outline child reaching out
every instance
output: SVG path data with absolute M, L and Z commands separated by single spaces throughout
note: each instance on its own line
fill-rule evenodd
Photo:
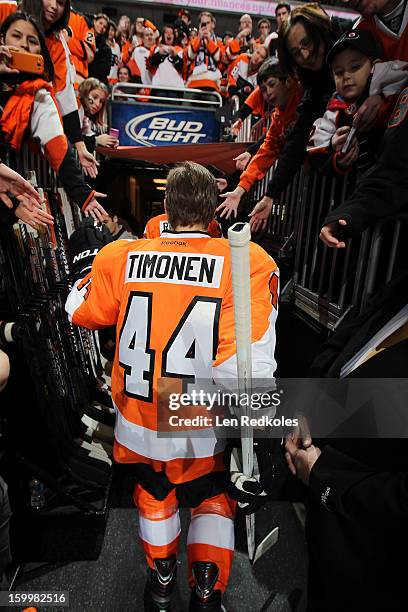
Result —
M 349 172 L 356 163 L 361 171 L 374 164 L 375 154 L 378 149 L 395 100 L 394 95 L 398 94 L 408 79 L 407 63 L 397 61 L 381 63 L 381 48 L 371 32 L 364 30 L 352 30 L 345 33 L 333 46 L 327 56 L 327 61 L 332 69 L 336 90 L 329 102 L 324 116 L 315 121 L 307 149 L 313 165 L 319 166 L 320 170 L 326 173 L 333 172 L 343 174 Z M 371 125 L 363 131 L 354 119 L 356 112 L 364 103 L 367 97 L 381 95 L 382 101 L 380 109 Z M 356 133 L 346 143 L 352 127 L 356 128 Z

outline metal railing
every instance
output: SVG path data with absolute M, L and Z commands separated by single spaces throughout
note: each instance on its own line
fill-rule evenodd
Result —
M 351 308 L 360 313 L 372 295 L 384 284 L 390 281 L 399 270 L 401 263 L 405 261 L 405 255 L 399 257 L 408 225 L 408 215 L 398 215 L 384 218 L 373 227 L 368 229 L 358 238 L 348 240 L 345 249 L 340 250 L 327 248 L 318 238 L 325 216 L 350 196 L 356 184 L 347 177 L 326 177 L 304 165 L 284 191 L 274 202 L 263 239 L 266 247 L 280 258 L 293 258 L 293 276 L 286 289 L 294 306 L 328 329 L 334 329 Z M 252 187 L 247 196 L 245 207 L 248 211 L 264 196 L 274 171 L 273 165 L 263 178 Z M 270 125 L 270 115 L 262 119 L 250 129 L 247 123 L 240 133 L 241 141 L 251 142 L 257 141 Z
M 177 104 L 181 106 L 198 107 L 217 108 L 221 107 L 223 103 L 222 96 L 217 92 L 203 91 L 199 89 L 191 88 L 182 88 L 170 86 L 156 86 L 133 83 L 117 83 L 112 87 L 111 100 L 115 102 L 156 102 Z M 174 96 L 166 95 L 159 95 L 156 93 L 162 91 L 167 92 L 174 92 Z
M 251 133 L 251 115 L 244 120 L 237 136 L 235 139 L 235 142 L 252 142 Z M 230 102 L 232 111 L 232 118 L 236 114 L 240 107 L 240 100 L 238 96 L 233 95 Z
M 265 238 L 266 247 L 279 257 L 293 257 L 293 276 L 290 285 L 291 299 L 295 307 L 328 329 L 335 329 L 352 307 L 357 313 L 362 310 L 370 297 L 395 275 L 405 260 L 405 256 L 401 254 L 405 233 L 404 229 L 408 226 L 408 215 L 386 217 L 367 230 L 359 237 L 348 240 L 344 250 L 327 248 L 318 237 L 326 215 L 349 197 L 354 189 L 354 183 L 349 181 L 347 177 L 332 178 L 326 177 L 304 166 L 279 198 L 274 201 Z M 261 199 L 265 192 L 267 182 L 273 172 L 273 167 L 268 175 L 254 187 L 250 194 L 252 204 Z

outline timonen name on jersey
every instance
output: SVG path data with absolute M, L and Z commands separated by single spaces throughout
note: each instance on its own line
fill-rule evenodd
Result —
M 175 253 L 166 253 L 155 251 L 148 252 L 129 252 L 126 270 L 126 282 L 138 281 L 175 283 L 219 287 L 222 273 L 224 258 L 207 254 Z

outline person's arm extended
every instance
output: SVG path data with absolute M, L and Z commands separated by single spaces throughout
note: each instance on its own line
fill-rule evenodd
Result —
M 406 520 L 408 509 L 408 474 L 403 472 L 392 473 L 384 471 L 378 472 L 330 446 L 325 446 L 311 471 L 309 482 L 312 493 L 321 500 L 326 509 L 342 516 L 350 520 L 380 520 L 385 518 L 392 519 Z
M 246 118 L 252 114 L 253 110 L 245 101 L 234 115 L 234 122 L 238 120 L 244 121 Z
M 297 108 L 298 118 L 293 128 L 286 137 L 285 144 L 279 156 L 278 163 L 271 180 L 268 185 L 266 196 L 276 199 L 291 181 L 296 173 L 300 168 L 306 156 L 306 147 L 311 129 L 315 120 L 324 114 L 326 103 L 322 98 L 319 102 L 314 98 L 304 97 Z
M 52 167 L 58 174 L 64 188 L 71 199 L 87 214 L 87 208 L 98 208 L 97 218 L 102 221 L 102 216 L 106 214 L 103 208 L 95 199 L 95 191 L 86 183 L 82 174 L 76 163 L 72 150 L 64 133 L 55 103 L 49 92 L 41 88 L 37 93 L 34 102 L 30 120 L 31 136 L 39 142 L 43 152 Z
M 239 186 L 248 191 L 252 187 L 256 180 L 262 179 L 277 159 L 282 148 L 281 137 L 281 123 L 277 118 L 275 113 L 272 118 L 272 121 L 265 138 L 259 149 L 254 156 L 240 178 Z

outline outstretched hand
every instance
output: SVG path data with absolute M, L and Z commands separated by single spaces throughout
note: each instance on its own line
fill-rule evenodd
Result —
M 237 210 L 244 190 L 238 187 L 233 191 L 224 193 L 219 196 L 225 200 L 217 207 L 216 212 L 219 213 L 221 218 L 229 219 L 233 215 L 235 219 L 237 215 Z
M 253 210 L 248 216 L 250 217 L 250 227 L 252 233 L 264 228 L 266 225 L 271 212 L 273 203 L 273 199 L 265 195 L 256 205 Z
M 41 208 L 36 206 L 35 206 L 26 200 L 20 202 L 20 203 L 15 210 L 14 213 L 16 217 L 32 227 L 36 230 L 38 225 L 45 227 L 53 225 L 53 217 L 48 213 Z
M 20 201 L 40 208 L 42 204 L 42 200 L 40 196 L 33 186 L 19 174 L 7 166 L 3 163 L 0 163 L 0 198 L 8 208 L 13 208 L 13 203 L 10 198 L 9 194 L 16 197 Z
M 94 197 L 90 201 L 84 211 L 85 217 L 91 216 L 97 221 L 103 222 L 108 214 L 101 204 L 100 204 L 96 198 L 107 198 L 106 194 L 101 193 L 99 192 L 95 192 Z
M 339 226 L 343 227 L 347 226 L 347 222 L 343 219 L 339 219 L 338 221 L 326 225 L 321 229 L 319 237 L 327 247 L 340 249 L 346 247 L 346 243 L 342 240 L 337 239 L 338 234 Z
M 239 170 L 244 171 L 248 164 L 251 159 L 251 155 L 247 150 L 236 157 L 232 159 L 234 160 L 232 161 L 236 161 L 236 169 Z
M 98 168 L 99 164 L 96 160 L 94 156 L 87 149 L 85 143 L 81 141 L 75 144 L 76 148 L 77 148 L 78 158 L 85 175 L 86 175 L 92 178 L 96 178 L 98 174 Z

